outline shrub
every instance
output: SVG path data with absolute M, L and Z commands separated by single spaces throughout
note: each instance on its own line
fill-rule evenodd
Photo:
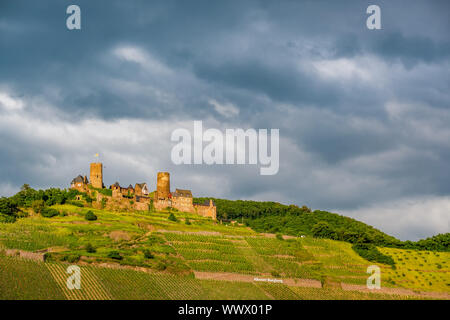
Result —
M 122 260 L 123 258 L 118 251 L 110 251 L 107 256 L 109 258 L 117 260 Z
M 17 203 L 16 203 L 10 199 L 3 197 L 1 198 L 0 199 L 0 221 L 5 222 L 15 222 L 18 212 L 20 211 L 18 207 Z
M 45 204 L 44 200 L 36 200 L 34 201 L 33 201 L 31 206 L 33 210 L 36 214 L 40 214 L 45 207 Z
M 95 253 L 96 251 L 96 250 L 92 245 L 91 243 L 87 243 L 86 247 L 85 245 L 85 250 L 89 253 Z
M 91 211 L 88 211 L 85 216 L 85 219 L 89 221 L 93 221 L 97 220 L 97 216 Z
M 186 218 L 185 220 L 185 224 L 187 225 L 191 225 L 191 223 L 189 219 L 190 218 Z
M 156 266 L 156 269 L 159 271 L 164 271 L 167 267 L 164 263 L 160 262 L 158 262 Z
M 284 240 L 282 234 L 281 233 L 277 233 L 276 236 L 277 239 L 280 240 Z
M 76 254 L 69 254 L 71 255 L 67 255 L 63 257 L 63 260 L 68 262 L 70 263 L 74 263 L 79 261 L 80 257 L 80 255 Z
M 276 271 L 272 271 L 271 274 L 273 277 L 280 277 L 280 274 Z
M 147 259 L 153 259 L 154 257 L 154 255 L 147 249 L 142 253 L 144 253 L 144 257 Z
M 82 201 L 72 200 L 70 201 L 68 201 L 65 203 L 79 207 L 84 207 L 84 205 Z
M 395 269 L 395 263 L 394 261 L 390 256 L 382 254 L 376 247 L 375 245 L 363 243 L 357 243 L 352 246 L 353 250 L 359 254 L 362 257 L 370 261 L 374 262 L 378 262 L 390 265 Z
M 41 211 L 41 215 L 44 217 L 49 218 L 56 216 L 60 214 L 58 210 L 51 208 L 45 208 Z
M 172 221 L 176 222 L 177 220 L 177 219 L 173 213 L 170 213 L 169 217 L 167 218 L 171 221 Z

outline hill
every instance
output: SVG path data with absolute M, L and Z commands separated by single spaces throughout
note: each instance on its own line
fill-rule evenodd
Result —
M 334 213 L 319 210 L 311 211 L 307 206 L 285 205 L 274 202 L 265 202 L 236 200 L 214 199 L 217 207 L 217 215 L 218 219 L 242 221 L 256 231 L 261 232 L 281 233 L 295 236 L 308 235 L 353 243 L 366 243 L 378 246 L 385 246 L 398 248 L 441 251 L 450 251 L 450 233 L 438 235 L 416 242 L 408 241 L 402 241 L 360 221 Z M 202 202 L 205 198 L 196 198 L 195 201 Z
M 418 260 L 417 264 L 408 263 L 394 271 L 389 265 L 380 264 L 383 274 L 383 291 L 376 293 L 365 293 L 366 267 L 372 263 L 356 254 L 349 243 L 340 241 L 310 237 L 277 237 L 273 234 L 261 234 L 246 226 L 223 224 L 194 214 L 172 211 L 146 212 L 113 212 L 65 204 L 51 206 L 59 214 L 47 219 L 28 210 L 29 216 L 17 219 L 15 223 L 0 223 L 0 259 L 3 267 L 0 273 L 0 283 L 6 284 L 9 289 L 0 293 L 4 299 L 33 298 L 44 292 L 41 298 L 56 299 L 62 297 L 66 299 L 225 299 L 374 299 L 447 297 L 449 291 L 448 274 L 450 257 L 448 253 L 429 253 L 433 266 L 426 265 L 428 281 L 419 281 L 405 272 L 405 268 L 421 272 L 424 261 Z M 85 271 L 88 284 L 84 291 L 72 293 L 63 286 L 67 275 L 64 270 L 72 264 L 77 264 Z M 44 253 L 46 257 L 46 262 L 29 261 L 15 256 L 5 256 L 9 248 Z M 387 252 L 401 265 L 403 256 L 408 254 L 404 249 L 394 252 Z M 280 279 L 283 283 L 258 282 L 255 279 Z M 89 211 L 96 215 L 96 220 L 85 220 Z M 419 294 L 409 289 L 426 292 Z

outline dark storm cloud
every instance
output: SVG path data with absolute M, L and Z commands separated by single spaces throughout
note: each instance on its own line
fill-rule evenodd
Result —
M 80 174 L 88 156 L 97 152 L 104 154 L 111 174 L 107 183 L 117 179 L 127 184 L 146 179 L 153 181 L 155 171 L 165 168 L 173 173 L 175 183 L 204 195 L 216 189 L 213 196 L 262 199 L 309 205 L 321 209 L 351 210 L 391 200 L 423 196 L 444 196 L 450 193 L 448 164 L 450 160 L 450 93 L 449 64 L 450 53 L 448 1 L 270 1 L 76 1 L 82 12 L 82 31 L 67 31 L 65 10 L 73 1 L 2 1 L 0 5 L 0 116 L 1 126 L 0 192 L 11 193 L 26 181 L 38 187 L 66 186 L 72 175 Z M 270 177 L 259 176 L 256 167 L 211 166 L 175 166 L 168 164 L 170 152 L 170 128 L 187 125 L 193 119 L 204 120 L 206 127 L 229 128 L 280 128 L 280 174 Z M 366 9 L 371 4 L 381 5 L 383 30 L 370 31 L 365 27 Z M 413 238 L 423 234 L 412 221 L 409 229 L 397 233 Z M 386 213 L 384 223 L 391 223 Z

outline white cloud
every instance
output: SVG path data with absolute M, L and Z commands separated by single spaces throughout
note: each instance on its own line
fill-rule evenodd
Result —
M 127 46 L 122 46 L 114 49 L 113 54 L 117 57 L 126 61 L 133 62 L 138 64 L 145 68 L 145 70 L 151 72 L 159 74 L 163 74 L 167 75 L 172 73 L 171 69 L 161 62 L 159 61 L 149 53 L 142 49 L 137 47 Z
M 230 103 L 220 103 L 213 99 L 210 99 L 208 102 L 212 105 L 213 105 L 215 111 L 221 115 L 229 118 L 232 117 L 239 115 L 240 110 L 234 105 Z
M 17 98 L 13 98 L 12 96 L 5 92 L 0 92 L 0 107 L 8 111 L 20 110 L 23 108 L 23 104 L 22 100 Z

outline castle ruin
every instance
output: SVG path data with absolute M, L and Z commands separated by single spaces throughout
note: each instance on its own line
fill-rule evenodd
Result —
M 202 204 L 194 204 L 191 190 L 177 189 L 173 192 L 170 191 L 170 172 L 157 172 L 156 190 L 152 193 L 149 192 L 149 186 L 145 183 L 136 183 L 135 186 L 121 187 L 118 182 L 110 186 L 111 196 L 107 196 L 103 193 L 96 193 L 96 201 L 99 203 L 106 199 L 106 202 L 110 201 L 117 204 L 121 208 L 130 208 L 132 205 L 132 209 L 144 211 L 149 209 L 151 205 L 157 210 L 161 210 L 169 208 L 173 208 L 183 212 L 193 213 L 216 220 L 216 208 L 215 204 L 212 200 L 206 201 Z M 75 189 L 81 192 L 85 192 L 92 195 L 95 189 L 104 189 L 103 178 L 103 167 L 102 163 L 90 163 L 90 181 L 84 176 L 80 175 L 73 179 L 70 186 L 71 189 Z

